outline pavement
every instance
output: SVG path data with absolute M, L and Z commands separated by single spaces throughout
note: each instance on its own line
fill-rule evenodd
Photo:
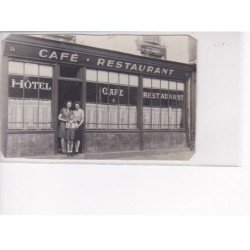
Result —
M 188 151 L 184 151 L 175 153 L 155 154 L 151 155 L 149 154 L 145 155 L 141 155 L 128 157 L 123 157 L 117 158 L 115 159 L 124 160 L 169 160 L 184 161 L 189 160 L 192 156 L 194 152 L 189 150 Z
M 92 154 L 91 156 L 83 154 L 75 155 L 73 157 L 65 155 L 60 154 L 47 156 L 40 156 L 26 157 L 29 159 L 51 159 L 64 160 L 62 159 L 69 160 L 81 160 L 85 159 L 92 160 L 90 159 L 96 160 L 94 159 L 103 160 L 113 160 L 111 159 L 118 160 L 166 160 L 185 161 L 190 159 L 194 153 L 195 152 L 188 149 L 187 149 L 182 150 L 169 152 L 159 152 L 155 151 L 132 153 L 131 156 L 128 152 L 126 155 L 120 154 L 118 153 L 114 155 L 104 154 Z

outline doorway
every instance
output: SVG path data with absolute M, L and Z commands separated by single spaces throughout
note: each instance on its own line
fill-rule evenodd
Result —
M 59 81 L 58 88 L 58 109 L 60 112 L 61 108 L 65 107 L 66 103 L 66 101 L 70 100 L 72 101 L 72 105 L 75 101 L 80 101 L 82 107 L 82 86 L 81 82 L 73 82 L 62 80 L 64 81 Z
M 82 94 L 82 82 L 73 81 L 67 80 L 59 80 L 58 85 L 58 113 L 64 107 L 66 107 L 66 102 L 70 100 L 71 102 L 72 100 L 72 108 L 74 108 L 74 102 L 79 101 L 80 103 L 81 108 L 83 104 L 82 99 L 83 101 Z M 62 151 L 61 147 L 61 143 L 59 137 L 58 140 L 58 152 L 60 152 Z M 83 145 L 82 138 L 79 150 L 79 153 L 83 153 Z M 83 126 L 82 126 L 79 128 L 83 130 Z

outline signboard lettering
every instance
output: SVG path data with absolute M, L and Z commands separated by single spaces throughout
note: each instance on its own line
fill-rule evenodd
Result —
M 161 77 L 182 80 L 186 81 L 189 77 L 191 72 L 191 68 L 186 70 L 178 68 L 171 66 L 168 62 L 164 61 L 157 63 L 151 63 L 147 61 L 144 62 L 143 58 L 141 59 L 136 58 L 137 61 L 124 59 L 121 56 L 120 59 L 112 58 L 109 57 L 108 54 L 105 56 L 99 56 L 96 54 L 87 54 L 83 52 L 75 52 L 57 49 L 46 48 L 33 45 L 20 44 L 18 43 L 7 41 L 5 46 L 5 50 L 4 54 L 9 56 L 26 58 L 39 60 L 42 61 L 48 61 L 66 63 L 72 63 L 77 64 L 91 68 L 94 68 L 104 70 L 120 71 L 132 74 L 141 74 Z
M 125 68 L 125 70 L 133 71 L 138 72 L 138 71 L 144 73 L 149 73 L 161 75 L 170 76 L 174 73 L 174 69 L 160 67 L 141 64 L 129 62 L 117 61 L 109 59 L 107 60 L 102 58 L 98 58 L 97 65 L 98 66 L 108 67 L 113 68 L 122 69 L 120 68 Z
M 29 89 L 34 89 L 47 90 L 47 91 L 51 90 L 51 87 L 49 87 L 49 83 L 43 82 L 32 81 L 28 80 L 24 81 L 25 80 L 16 81 L 16 79 L 11 79 L 11 88 L 17 88 L 15 87 Z
M 53 59 L 61 61 L 63 61 L 67 59 L 71 62 L 78 62 L 78 59 L 79 55 L 75 53 L 71 53 L 63 52 L 52 51 L 52 52 L 46 49 L 41 49 L 39 52 L 39 56 L 43 58 Z
M 52 93 L 52 80 L 51 78 L 33 77 L 29 76 L 24 79 L 23 76 L 19 75 L 9 75 L 9 97 L 20 98 L 34 98 L 47 99 L 51 99 Z
M 163 93 L 155 92 L 157 93 L 153 92 L 148 92 L 144 91 L 143 94 L 143 98 L 148 99 L 157 99 L 174 100 L 183 101 L 184 99 L 184 95 L 182 94 Z
M 123 96 L 123 91 L 125 90 L 120 89 L 120 90 L 116 88 L 117 89 L 110 88 L 108 89 L 107 87 L 103 87 L 102 90 L 102 94 L 112 96 Z

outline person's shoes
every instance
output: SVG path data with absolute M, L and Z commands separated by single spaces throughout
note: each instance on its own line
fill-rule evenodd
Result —
M 75 155 L 78 155 L 79 153 L 80 152 L 75 152 Z
M 73 153 L 71 153 L 70 156 L 73 156 Z
M 68 156 L 72 155 L 68 152 L 67 155 Z

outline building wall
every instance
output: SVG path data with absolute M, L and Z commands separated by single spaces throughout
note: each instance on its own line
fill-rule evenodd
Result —
M 88 132 L 90 133 L 86 133 L 86 151 L 87 153 L 98 152 L 107 152 L 126 151 L 139 151 L 140 149 L 140 140 L 139 133 L 137 132 L 132 133 L 120 132 Z
M 165 149 L 182 148 L 186 147 L 186 133 L 182 131 L 175 132 L 171 131 L 167 132 L 157 131 L 152 132 L 152 131 L 145 132 L 142 139 L 140 135 L 143 131 L 132 132 L 128 131 L 103 131 L 93 132 L 87 131 L 85 135 L 85 141 L 84 139 L 86 153 L 110 152 L 133 151 L 140 151 L 143 143 L 144 145 L 144 150 L 152 150 Z M 50 155 L 54 153 L 54 147 L 56 138 L 54 138 L 54 132 L 47 132 L 43 131 L 39 132 L 34 132 L 20 131 L 19 135 L 10 131 L 7 137 L 7 151 L 6 155 L 9 157 L 17 157 L 41 155 Z M 182 39 L 186 43 L 188 37 L 183 35 Z M 54 113 L 55 117 L 53 118 L 57 119 L 57 112 Z M 171 37 L 170 41 L 174 42 L 174 37 Z M 121 39 L 120 35 L 115 39 Z M 132 39 L 136 39 L 134 35 Z M 184 51 L 187 47 L 183 47 Z M 5 86 L 8 86 L 7 82 Z
M 110 36 L 104 35 L 79 35 L 75 38 L 77 43 L 95 47 L 118 51 L 128 53 L 135 55 L 141 55 L 140 51 L 137 50 L 137 46 L 136 41 L 141 36 L 133 35 L 108 35 Z M 161 37 L 162 41 L 162 45 L 167 46 L 167 60 L 185 63 L 189 63 L 190 53 L 194 55 L 192 52 L 193 47 L 190 52 L 190 40 L 193 40 L 192 45 L 196 45 L 195 39 L 192 38 L 186 35 L 166 35 Z
M 185 148 L 186 146 L 186 136 L 185 132 L 144 132 L 143 136 L 144 144 L 144 150 L 148 150 L 165 149 Z
M 16 157 L 33 156 L 40 155 L 38 156 L 47 155 L 51 155 L 53 154 L 54 144 L 54 133 L 52 132 L 53 133 L 39 134 L 32 134 L 28 133 L 22 134 L 8 134 L 7 139 L 7 157 Z
M 133 151 L 140 151 L 140 134 L 137 132 L 132 133 L 116 132 L 104 132 L 106 133 L 100 132 L 90 132 L 86 134 L 86 153 L 105 152 Z M 170 149 L 186 148 L 186 136 L 185 132 L 143 132 L 143 138 L 144 150 Z
M 0 151 L 3 152 L 2 149 L 3 151 L 3 106 L 4 98 L 1 97 L 0 100 Z M 3 74 L 2 63 L 3 57 L 2 55 L 3 51 L 2 53 L 3 48 L 2 43 L 2 33 L 0 33 L 0 59 L 1 57 L 0 62 L 0 93 L 3 93 L 3 78 L 2 80 Z

